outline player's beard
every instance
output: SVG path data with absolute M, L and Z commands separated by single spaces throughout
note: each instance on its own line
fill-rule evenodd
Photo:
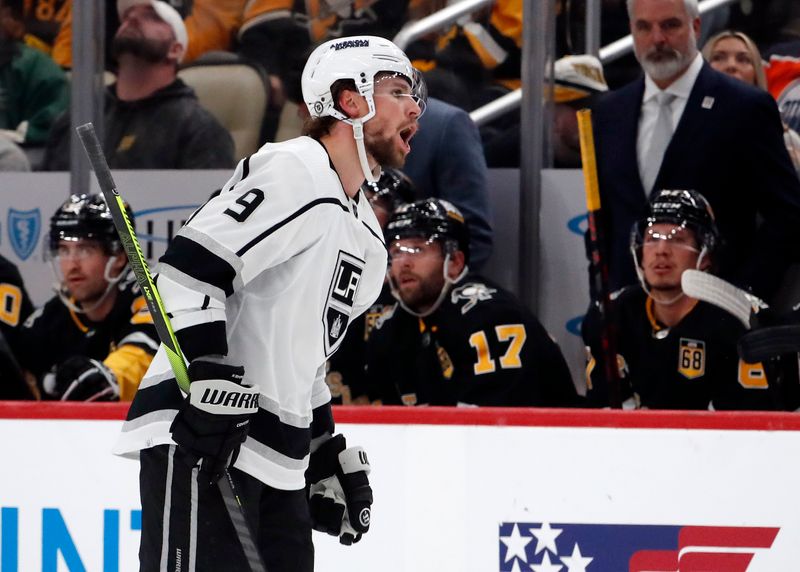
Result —
M 380 133 L 372 134 L 366 132 L 364 142 L 367 153 L 373 157 L 381 167 L 397 168 L 398 169 L 403 167 L 405 163 L 405 154 L 397 148 L 394 138 L 394 136 L 385 136 Z
M 152 63 L 158 63 L 166 61 L 172 42 L 171 40 L 159 40 L 147 38 L 141 36 L 129 35 L 126 34 L 114 37 L 112 44 L 112 55 L 116 60 L 123 54 L 130 54 L 142 60 Z
M 643 54 L 635 49 L 635 55 L 644 71 L 655 81 L 667 80 L 676 76 L 688 67 L 697 53 L 696 38 L 692 29 L 686 48 L 682 50 L 666 46 L 654 46 Z
M 427 280 L 415 274 L 414 275 L 418 280 L 416 287 L 404 289 L 399 287 L 399 292 L 403 301 L 408 307 L 417 312 L 425 312 L 434 304 L 439 297 L 444 286 L 444 280 L 441 274 L 434 276 Z

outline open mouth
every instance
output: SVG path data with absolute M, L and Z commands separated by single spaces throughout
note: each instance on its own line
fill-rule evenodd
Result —
M 411 125 L 401 130 L 399 134 L 401 139 L 406 147 L 410 150 L 410 141 L 413 137 L 417 129 L 415 125 Z

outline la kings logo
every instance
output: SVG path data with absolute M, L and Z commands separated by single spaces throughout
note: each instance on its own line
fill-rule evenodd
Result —
M 326 357 L 330 356 L 341 343 L 348 325 L 365 262 L 348 253 L 339 250 L 324 310 L 323 321 L 325 332 L 324 344 Z

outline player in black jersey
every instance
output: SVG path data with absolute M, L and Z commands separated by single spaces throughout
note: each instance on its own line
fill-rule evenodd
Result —
M 774 405 L 765 370 L 761 363 L 749 364 L 738 358 L 736 344 L 745 329 L 738 320 L 722 309 L 686 296 L 681 289 L 681 274 L 688 269 L 712 271 L 720 240 L 711 207 L 701 194 L 691 190 L 661 190 L 653 196 L 647 216 L 634 227 L 631 234 L 631 250 L 641 285 L 624 288 L 613 295 L 619 335 L 617 360 L 623 387 L 623 396 L 628 407 L 662 409 L 773 409 Z M 608 406 L 607 383 L 592 357 L 601 350 L 599 316 L 594 307 L 584 320 L 583 335 L 591 357 L 587 367 L 587 396 L 595 405 Z
M 36 391 L 34 385 L 26 383 L 16 358 L 20 346 L 19 333 L 23 322 L 33 311 L 33 305 L 26 290 L 18 268 L 4 257 L 0 255 L 0 400 L 29 399 L 34 398 Z
M 368 308 L 362 318 L 351 324 L 339 349 L 327 362 L 326 381 L 331 392 L 332 404 L 357 405 L 370 404 L 365 383 L 366 344 L 379 316 L 395 302 L 389 290 L 388 285 L 384 284 L 382 291 L 373 305 Z M 385 168 L 377 182 L 365 182 L 361 189 L 372 207 L 381 228 L 385 227 L 394 211 L 401 206 L 414 200 L 416 190 L 413 182 L 399 169 Z
M 158 347 L 157 335 L 145 301 L 128 266 L 127 258 L 117 235 L 108 207 L 100 195 L 75 194 L 61 205 L 51 219 L 48 245 L 51 263 L 58 282 L 57 295 L 29 317 L 20 331 L 21 342 L 18 354 L 21 365 L 36 378 L 44 398 L 88 401 L 131 400 Z
M 543 406 L 568 406 L 577 404 L 578 397 L 565 361 L 558 347 L 534 316 L 510 293 L 479 276 L 468 274 L 469 242 L 468 231 L 461 213 L 447 201 L 430 198 L 400 207 L 384 230 L 390 257 L 389 279 L 397 302 L 379 318 L 368 343 L 367 380 L 370 397 L 385 404 L 424 405 Z

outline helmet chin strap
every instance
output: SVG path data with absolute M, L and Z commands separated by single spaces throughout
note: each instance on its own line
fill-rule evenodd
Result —
M 380 165 L 376 166 L 377 175 L 369 166 L 364 140 L 364 119 L 358 118 L 356 119 L 351 119 L 350 122 L 353 128 L 353 134 L 355 141 L 359 159 L 362 170 L 365 177 L 368 182 L 377 182 L 380 177 L 381 171 Z
M 643 271 L 639 263 L 638 256 L 636 255 L 635 248 L 631 247 L 635 263 L 635 270 L 641 286 L 649 298 L 650 298 L 657 304 L 664 306 L 669 306 L 676 303 L 686 295 L 682 290 L 675 296 L 667 300 L 660 300 L 653 296 L 646 282 Z M 699 254 L 695 267 L 696 270 L 701 270 L 700 266 L 708 251 L 707 247 L 703 246 Z
M 103 302 L 112 290 L 123 277 L 128 266 L 127 263 L 115 278 L 110 275 L 111 269 L 117 257 L 116 255 L 110 257 L 105 267 L 104 274 L 104 278 L 107 283 L 106 289 L 97 301 L 89 307 L 81 307 L 74 303 L 66 290 L 60 282 L 52 286 L 62 303 L 75 313 L 84 314 L 91 312 L 98 308 Z M 56 273 L 58 277 L 60 273 Z
M 438 309 L 453 285 L 461 280 L 468 272 L 468 267 L 466 264 L 461 273 L 453 279 L 448 276 L 447 269 L 450 258 L 449 253 L 445 255 L 442 270 L 444 279 L 444 283 L 438 297 L 428 310 L 420 312 L 411 309 L 403 300 L 390 273 L 387 271 L 391 293 L 403 310 L 417 317 L 422 318 L 429 316 Z

